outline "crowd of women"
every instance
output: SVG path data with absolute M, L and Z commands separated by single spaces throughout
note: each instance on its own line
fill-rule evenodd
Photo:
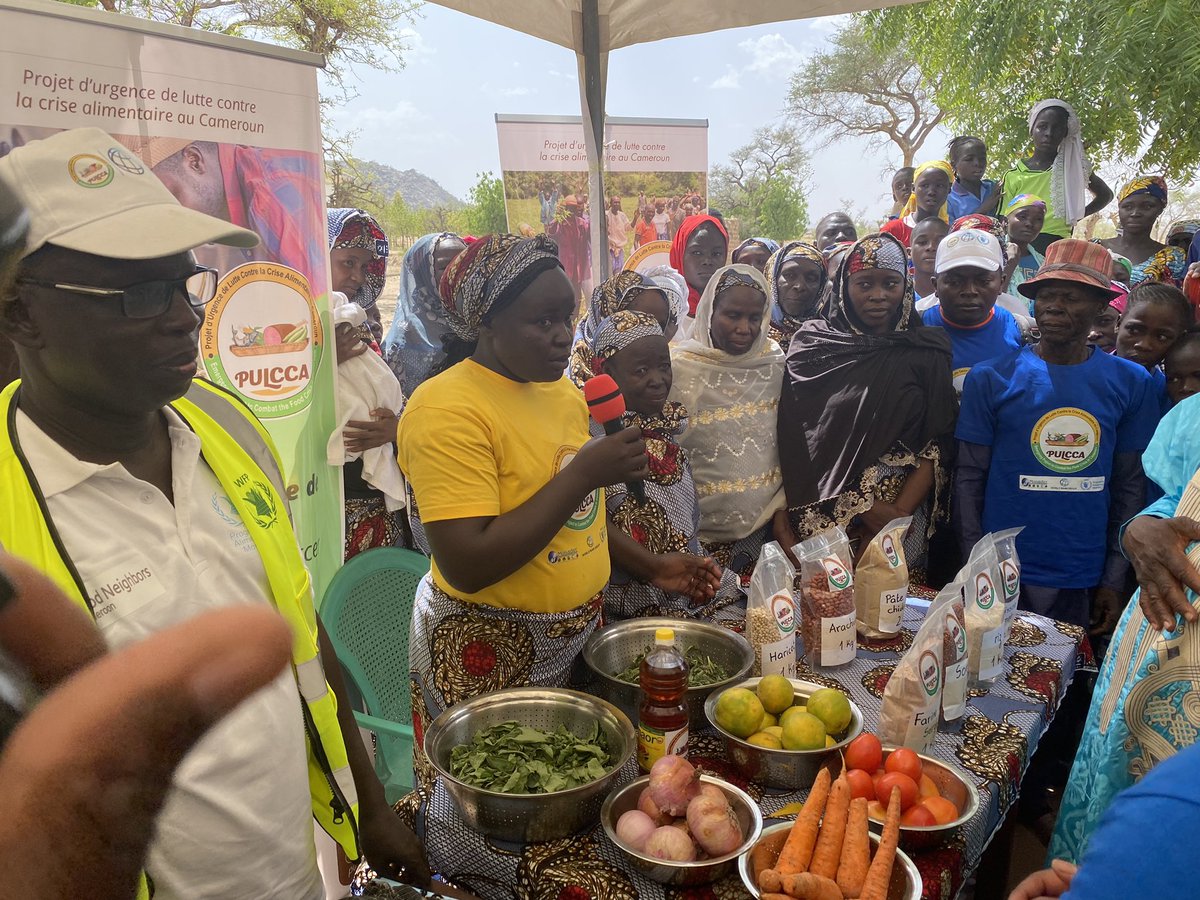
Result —
M 1032 153 L 997 180 L 987 179 L 987 145 L 977 137 L 955 138 L 948 156 L 896 174 L 894 218 L 861 238 L 843 212 L 822 218 L 811 241 L 752 238 L 732 249 L 720 216 L 693 213 L 674 229 L 668 267 L 615 273 L 595 289 L 582 316 L 553 239 L 545 237 L 425 235 L 404 256 L 396 315 L 385 335 L 370 313 L 382 291 L 387 242 L 376 222 L 360 210 L 331 210 L 329 235 L 334 288 L 349 298 L 338 319 L 339 369 L 372 352 L 407 399 L 388 404 L 379 378 L 343 378 L 343 403 L 358 403 L 331 455 L 346 464 L 347 557 L 370 546 L 403 544 L 431 556 L 431 571 L 417 591 L 410 644 L 415 716 L 422 724 L 464 698 L 515 684 L 565 685 L 584 642 L 600 621 L 648 615 L 701 617 L 743 628 L 745 589 L 764 542 L 777 539 L 785 549 L 837 524 L 860 546 L 896 517 L 913 518 L 904 544 L 916 593 L 936 589 L 954 574 L 980 533 L 1021 526 L 1022 607 L 1105 634 L 1154 630 L 1128 601 L 1136 584 L 1121 548 L 1122 526 L 1150 502 L 1175 504 L 1191 475 L 1141 464 L 1161 416 L 1197 415 L 1185 398 L 1200 389 L 1200 335 L 1181 285 L 1196 221 L 1171 226 L 1166 245 L 1151 236 L 1168 199 L 1161 177 L 1135 177 L 1117 193 L 1118 237 L 1096 243 L 1070 239 L 1075 223 L 1109 203 L 1113 193 L 1088 167 L 1074 110 L 1062 100 L 1046 100 L 1029 115 Z M 582 388 L 600 374 L 613 378 L 625 398 L 624 428 L 610 435 L 589 419 Z M 1073 812 L 1061 836 L 1068 855 L 1079 851 L 1091 826 Z M 1145 657 L 1125 648 L 1121 671 L 1105 670 L 1116 693 Z M 1136 765 L 1106 768 L 1108 793 L 1134 778 Z M 1110 736 L 1087 748 L 1094 760 L 1119 744 Z

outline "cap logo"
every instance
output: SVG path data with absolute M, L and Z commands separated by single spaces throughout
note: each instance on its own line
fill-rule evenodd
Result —
M 79 154 L 71 158 L 66 165 L 73 181 L 82 187 L 91 188 L 97 188 L 105 186 L 112 182 L 115 173 L 113 167 L 101 157 L 91 154 Z
M 130 153 L 122 147 L 114 147 L 109 150 L 107 155 L 114 165 L 129 174 L 134 175 L 140 175 L 144 174 L 146 170 L 140 159 Z

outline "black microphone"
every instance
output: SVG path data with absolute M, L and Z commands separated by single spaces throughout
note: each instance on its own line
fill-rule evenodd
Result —
M 606 435 L 613 435 L 623 430 L 622 417 L 626 410 L 624 399 L 614 379 L 608 374 L 598 374 L 585 383 L 583 389 L 589 412 L 593 419 L 604 428 Z M 646 500 L 644 485 L 640 478 L 625 482 L 628 492 L 639 504 L 644 504 Z

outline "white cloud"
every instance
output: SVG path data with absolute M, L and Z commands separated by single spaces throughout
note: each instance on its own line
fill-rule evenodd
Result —
M 530 89 L 525 87 L 515 87 L 511 88 L 503 88 L 498 91 L 499 95 L 503 97 L 511 97 L 526 96 L 535 92 Z
M 733 67 L 727 65 L 725 74 L 713 81 L 710 86 L 713 89 L 736 89 L 740 87 L 740 72 Z
M 403 56 L 406 63 L 418 63 L 427 60 L 436 54 L 437 50 L 426 42 L 420 33 L 410 27 L 400 29 L 399 35 L 406 47 Z
M 785 80 L 798 66 L 805 55 L 780 34 L 774 33 L 741 41 L 737 46 L 751 57 L 751 62 L 742 70 L 746 73 L 775 80 Z
M 809 19 L 808 26 L 811 30 L 825 34 L 833 33 L 840 30 L 849 23 L 851 17 L 848 15 L 835 15 Z
M 400 100 L 393 106 L 389 108 L 369 107 L 349 113 L 344 117 L 353 120 L 352 124 L 372 125 L 379 124 L 392 126 L 397 125 L 410 125 L 429 120 L 429 115 L 421 111 L 410 100 Z

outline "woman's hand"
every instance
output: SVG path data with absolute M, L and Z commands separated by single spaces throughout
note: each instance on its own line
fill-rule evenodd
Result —
M 1200 593 L 1200 574 L 1187 559 L 1186 548 L 1192 542 L 1200 539 L 1200 524 L 1192 519 L 1180 517 L 1165 519 L 1141 514 L 1131 520 L 1124 530 L 1122 545 L 1133 566 L 1141 589 L 1140 604 L 1147 621 L 1154 627 L 1164 631 L 1175 629 L 1177 612 L 1188 622 L 1196 622 L 1200 615 L 1186 597 L 1184 586 Z
M 399 418 L 394 412 L 385 408 L 376 408 L 371 411 L 372 421 L 353 420 L 349 421 L 343 431 L 344 448 L 349 452 L 363 452 L 395 441 Z M 366 349 L 366 344 L 362 345 Z
M 860 534 L 868 540 L 872 538 L 882 530 L 884 526 L 896 519 L 911 515 L 895 504 L 886 502 L 876 499 L 868 510 L 857 517 L 860 524 Z
M 584 481 L 588 491 L 614 484 L 643 479 L 648 472 L 648 460 L 640 429 L 635 426 L 629 426 L 614 434 L 592 439 L 582 446 L 567 468 L 577 470 Z
M 711 558 L 698 556 L 688 553 L 675 552 L 655 555 L 655 572 L 651 583 L 665 591 L 684 595 L 694 602 L 702 603 L 713 598 L 721 582 L 721 570 Z
M 1105 637 L 1112 634 L 1122 611 L 1122 606 L 1120 598 L 1116 591 L 1110 588 L 1098 587 L 1094 592 L 1089 635 L 1093 638 Z
M 357 328 L 339 327 L 335 330 L 335 345 L 337 362 L 342 363 L 350 360 L 360 355 L 370 349 L 368 344 L 360 337 Z
M 1077 871 L 1077 866 L 1063 860 L 1052 860 L 1051 868 L 1038 871 L 1025 878 L 1009 895 L 1008 900 L 1043 900 L 1043 898 L 1057 898 L 1066 893 Z

